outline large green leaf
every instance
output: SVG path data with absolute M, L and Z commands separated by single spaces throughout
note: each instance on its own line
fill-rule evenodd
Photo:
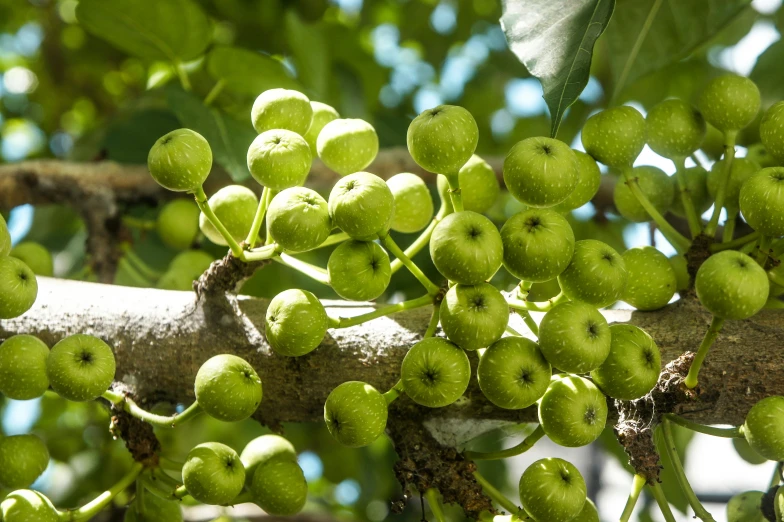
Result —
M 103 148 L 108 159 L 122 163 L 139 164 L 146 164 L 150 149 L 159 137 L 179 127 L 178 118 L 170 112 L 158 109 L 145 109 L 135 111 L 128 116 L 112 123 L 107 130 L 103 143 Z
M 322 100 L 327 98 L 331 64 L 330 51 L 331 43 L 326 40 L 322 24 L 305 24 L 293 10 L 288 10 L 285 16 L 285 26 L 288 46 L 292 53 L 296 64 L 298 78 L 308 90 L 307 94 L 313 99 Z
M 255 96 L 268 89 L 280 87 L 285 88 L 297 88 L 298 84 L 290 75 L 283 64 L 279 61 L 266 55 L 241 48 L 228 46 L 217 46 L 209 52 L 207 59 L 207 70 L 215 79 L 224 81 L 227 89 L 243 94 Z
M 175 85 L 171 85 L 166 88 L 166 96 L 169 107 L 177 116 L 183 126 L 199 132 L 210 144 L 213 154 L 214 160 L 226 170 L 235 182 L 240 182 L 248 178 L 250 174 L 247 167 L 247 151 L 256 134 L 251 125 L 249 117 L 245 123 L 234 119 L 219 109 L 205 106 L 201 99 Z
M 541 81 L 545 100 L 551 112 L 551 135 L 555 137 L 566 109 L 577 100 L 589 79 L 593 48 L 596 41 L 606 28 L 614 10 L 615 0 L 505 0 L 503 4 L 503 15 L 501 21 L 510 48 L 526 67 L 530 73 Z
M 758 58 L 755 66 L 749 77 L 759 86 L 764 108 L 775 102 L 784 98 L 784 69 L 782 65 L 784 58 L 784 41 L 779 40 L 766 49 Z
M 609 59 L 611 64 L 614 83 L 614 97 L 640 77 L 684 58 L 740 15 L 751 0 L 617 0 L 616 12 L 606 32 Z
M 211 33 L 209 20 L 198 4 L 191 0 L 80 0 L 76 10 L 77 18 L 87 31 L 104 40 L 123 51 L 141 58 L 176 61 L 186 61 L 194 59 L 203 53 L 209 43 Z

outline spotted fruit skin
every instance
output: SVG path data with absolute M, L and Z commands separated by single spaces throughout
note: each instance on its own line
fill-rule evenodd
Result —
M 761 102 L 759 90 L 754 82 L 747 78 L 732 74 L 728 74 L 712 79 L 699 96 L 697 104 L 706 121 L 722 132 L 741 130 L 750 124 L 754 119 L 759 111 Z
M 115 377 L 116 365 L 114 355 L 110 346 L 102 340 L 94 336 L 83 334 L 75 334 L 61 340 L 52 347 L 47 360 L 47 374 L 51 387 L 61 396 L 66 399 L 77 402 L 84 402 L 93 400 L 100 396 L 112 383 Z
M 575 243 L 575 251 L 569 266 L 558 276 L 558 280 L 565 295 L 571 299 L 588 303 L 598 308 L 610 305 L 621 298 L 628 279 L 628 274 L 622 257 L 610 246 L 597 240 L 580 240 Z
M 22 489 L 10 493 L 0 503 L 0 520 L 7 522 L 57 522 L 61 520 L 58 512 L 49 499 L 41 493 L 31 490 Z
M 317 158 L 317 142 L 318 136 L 325 125 L 334 120 L 340 118 L 340 116 L 336 109 L 324 103 L 316 101 L 309 101 L 313 112 L 311 124 L 307 131 L 303 136 L 311 149 L 312 156 Z
M 431 408 L 443 407 L 453 403 L 461 397 L 467 388 L 471 374 L 470 363 L 466 354 L 463 350 L 453 343 L 441 338 L 432 337 L 423 340 L 413 345 L 405 356 L 401 368 L 401 380 L 406 394 L 416 403 Z
M 557 444 L 567 447 L 577 447 L 589 444 L 598 438 L 605 426 L 608 412 L 606 397 L 590 380 L 574 375 L 567 374 L 562 376 L 554 376 L 547 390 L 539 402 L 538 414 L 541 427 L 550 439 Z
M 545 282 L 557 277 L 568 265 L 573 255 L 575 240 L 574 234 L 567 220 L 557 212 L 549 209 L 527 209 L 509 218 L 500 230 L 503 246 L 504 267 L 516 277 L 522 280 L 534 282 Z
M 295 459 L 272 459 L 262 464 L 256 469 L 249 489 L 255 502 L 267 513 L 274 516 L 291 516 L 300 512 L 306 503 L 308 490 L 308 486 L 303 471 Z
M 544 357 L 536 343 L 523 337 L 511 336 L 500 339 L 488 347 L 480 360 L 477 370 L 477 377 L 480 388 L 487 399 L 497 406 L 506 409 L 521 409 L 531 406 L 543 395 L 549 384 L 552 373 L 551 365 Z
M 0 257 L 8 255 L 12 247 L 10 234 L 8 230 L 6 221 L 2 215 L 0 215 Z
M 560 458 L 545 458 L 537 461 L 530 465 L 522 474 L 519 485 L 520 500 L 525 511 L 538 522 L 561 522 L 574 519 L 582 510 L 587 498 L 587 491 L 585 481 L 580 473 L 574 465 Z
M 360 119 L 334 119 L 326 124 L 319 134 L 317 142 L 317 150 L 319 158 L 331 169 L 341 175 L 346 175 L 362 171 L 372 163 L 378 153 L 379 147 L 378 137 L 374 128 L 370 123 Z
M 231 354 L 220 354 L 209 359 L 202 365 L 197 373 L 194 388 L 196 398 L 203 410 L 214 418 L 228 422 L 236 422 L 247 418 L 256 411 L 262 399 L 262 381 L 250 363 L 241 358 Z
M 695 279 L 695 290 L 702 305 L 717 317 L 739 320 L 753 316 L 763 307 L 767 300 L 769 292 L 769 284 L 765 271 L 750 257 L 740 252 L 728 250 L 713 255 L 700 266 Z
M 34 272 L 22 261 L 14 257 L 0 257 L 0 319 L 11 319 L 21 316 L 31 308 L 35 302 L 38 294 L 38 284 Z
M 48 346 L 36 337 L 29 335 L 18 335 L 7 338 L 0 346 L 0 392 L 9 398 L 17 400 L 29 400 L 42 396 L 49 387 L 49 382 L 46 371 L 49 352 Z
M 573 150 L 577 161 L 578 175 L 578 181 L 574 190 L 569 194 L 565 200 L 552 207 L 552 210 L 563 213 L 571 211 L 581 207 L 590 201 L 597 193 L 599 189 L 601 181 L 601 172 L 594 158 L 582 151 Z
M 656 248 L 648 246 L 629 249 L 622 255 L 628 274 L 628 280 L 622 299 L 639 310 L 649 311 L 661 308 L 668 304 L 678 287 L 675 271 L 667 257 Z
M 771 106 L 765 113 L 761 121 L 759 131 L 761 141 L 764 147 L 780 164 L 784 163 L 784 101 L 779 101 Z
M 490 279 L 501 266 L 503 258 L 503 243 L 499 232 L 493 222 L 480 214 L 468 211 L 449 214 L 434 229 L 430 243 L 430 251 L 431 257 L 438 271 L 449 280 L 458 283 L 470 285 L 478 284 Z
M 677 99 L 668 99 L 651 108 L 646 117 L 647 143 L 655 153 L 668 158 L 684 158 L 690 155 L 699 148 L 705 137 L 707 130 L 705 119 L 697 109 L 684 101 Z
M 778 237 L 784 235 L 784 167 L 772 167 L 761 170 L 746 181 L 742 186 L 739 198 L 739 207 L 744 218 L 752 228 L 764 235 Z
M 251 228 L 258 205 L 258 200 L 255 194 L 249 188 L 239 185 L 230 185 L 219 190 L 209 198 L 208 203 L 214 213 L 234 239 L 239 242 L 245 240 Z M 199 219 L 200 230 L 213 243 L 224 246 L 229 244 L 203 212 Z
M 256 469 L 260 464 L 264 464 L 272 460 L 280 459 L 297 460 L 297 452 L 293 445 L 288 440 L 281 436 L 273 434 L 266 434 L 255 438 L 247 444 L 240 455 L 240 458 L 246 470 L 246 485 L 249 485 L 252 480 Z
M 610 352 L 611 339 L 609 326 L 603 316 L 594 306 L 577 301 L 560 303 L 546 313 L 540 324 L 539 337 L 539 345 L 545 357 L 552 366 L 563 371 L 573 373 L 587 373 L 602 364 Z
M 245 482 L 245 470 L 238 454 L 231 448 L 215 441 L 196 445 L 189 453 L 183 468 L 182 473 L 184 484 L 190 495 L 201 503 L 213 505 L 223 505 L 228 504 L 241 492 Z
M 357 381 L 348 381 L 338 386 L 329 395 L 324 406 L 324 417 L 328 430 L 336 440 L 345 446 L 352 447 L 360 447 L 368 445 L 377 439 L 383 432 L 386 426 L 388 414 L 386 401 L 382 394 L 372 386 L 366 383 Z
M 391 264 L 387 253 L 378 243 L 367 241 L 356 241 L 352 240 L 339 245 L 330 256 L 327 267 L 330 284 L 337 294 L 344 299 L 359 301 L 373 300 L 382 295 L 390 283 L 391 277 Z
M 303 136 L 311 125 L 313 117 L 313 109 L 307 96 L 295 90 L 276 88 L 262 92 L 255 100 L 251 110 L 251 120 L 255 129 L 260 134 L 271 129 L 282 129 L 291 131 Z
M 405 233 L 413 233 L 422 230 L 431 222 L 434 211 L 434 204 L 429 190 L 422 178 L 414 174 L 405 172 L 394 175 L 386 181 L 394 197 L 394 215 L 391 225 L 392 230 Z
M 170 132 L 158 139 L 150 150 L 147 162 L 149 171 L 156 182 L 165 188 L 177 192 L 193 192 L 200 188 L 211 171 L 213 158 L 211 149 L 207 141 L 201 134 L 189 129 L 179 129 Z
M 493 168 L 482 158 L 474 154 L 459 170 L 458 177 L 464 209 L 480 213 L 488 211 L 497 201 L 501 192 L 499 181 Z M 445 177 L 439 176 L 438 181 L 439 186 L 448 184 Z
M 466 285 L 458 284 L 449 289 L 442 301 L 440 307 L 440 318 L 442 327 L 447 337 L 463 349 L 471 351 L 488 346 L 499 339 L 503 334 L 508 324 L 509 314 L 509 308 L 502 294 L 493 285 L 486 283 L 481 283 L 477 285 Z
M 434 108 L 425 110 L 411 122 L 407 132 L 407 145 L 410 153 L 415 162 L 427 171 L 442 174 L 456 174 L 466 163 L 474 153 L 478 142 L 478 127 L 471 113 L 462 107 L 449 105 L 441 105 Z
M 49 452 L 43 440 L 38 436 L 31 434 L 6 436 L 0 439 L 0 484 L 12 489 L 27 488 L 45 471 L 49 463 Z
M 293 252 L 301 252 L 310 250 L 317 247 L 327 239 L 332 229 L 332 221 L 329 213 L 328 204 L 321 195 L 311 189 L 303 187 L 293 187 L 282 191 L 273 197 L 268 209 L 266 217 L 270 234 L 275 242 L 286 250 Z
M 660 169 L 652 166 L 641 166 L 633 169 L 630 175 L 633 183 L 635 182 L 646 197 L 661 214 L 666 213 L 673 204 L 675 192 L 674 180 Z M 650 216 L 633 193 L 627 182 L 623 178 L 619 178 L 616 183 L 613 195 L 614 205 L 622 217 L 634 222 L 643 222 L 652 220 Z
M 574 191 L 579 180 L 579 173 L 576 155 L 566 144 L 555 139 L 542 137 L 533 137 L 522 140 L 513 146 L 504 160 L 503 171 L 505 184 L 510 193 L 518 200 L 528 206 L 535 207 L 550 207 L 562 202 Z
M 779 461 L 784 460 L 784 396 L 769 396 L 756 403 L 748 413 L 742 431 L 751 448 L 760 455 L 770 460 Z
M 312 154 L 308 145 L 304 138 L 295 132 L 283 129 L 272 129 L 262 133 L 254 139 L 248 150 L 247 157 L 247 166 L 254 179 L 263 186 L 277 191 L 303 185 L 309 172 L 312 160 Z
M 298 289 L 288 289 L 275 296 L 270 303 L 266 313 L 265 328 L 266 337 L 274 351 L 281 355 L 292 357 L 302 356 L 314 350 L 323 340 L 328 328 L 328 320 L 326 312 L 320 301 L 310 292 Z
M 595 384 L 607 395 L 613 398 L 624 400 L 633 400 L 642 397 L 650 392 L 658 381 L 661 370 L 661 355 L 658 347 L 649 334 L 640 328 L 633 325 L 621 324 L 614 324 L 609 327 L 612 341 L 609 355 L 601 366 L 590 373 Z
M 375 239 L 379 234 L 387 232 L 394 215 L 395 206 L 393 194 L 388 185 L 378 176 L 365 172 L 357 172 L 341 178 L 334 186 L 330 193 L 328 201 L 328 208 L 334 224 L 354 239 L 361 240 Z
M 592 116 L 587 120 L 582 130 L 581 139 L 586 152 L 598 161 L 610 167 L 621 169 L 631 166 L 644 147 L 646 139 L 646 130 L 644 117 L 636 109 L 626 106 L 621 106 L 608 109 Z

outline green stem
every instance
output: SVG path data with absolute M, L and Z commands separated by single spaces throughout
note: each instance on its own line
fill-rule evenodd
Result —
M 225 85 L 225 79 L 220 79 L 213 87 L 210 91 L 205 98 L 203 102 L 205 106 L 210 106 L 215 99 L 220 93 L 223 89 Z
M 780 239 L 774 243 L 771 248 L 771 253 L 774 258 L 777 258 L 783 254 L 784 254 L 784 239 Z
M 448 182 L 450 198 L 455 212 L 460 212 L 464 211 L 464 207 L 462 199 L 461 189 L 459 185 L 459 175 L 457 172 L 450 174 L 444 174 Z
M 478 452 L 468 451 L 464 452 L 464 458 L 472 460 L 496 460 L 503 459 L 519 455 L 527 451 L 533 447 L 535 443 L 546 435 L 540 424 L 536 429 L 517 445 L 507 449 L 493 452 Z
M 313 249 L 313 250 L 329 246 L 340 243 L 351 238 L 344 232 L 339 233 L 331 234 L 325 241 L 318 246 Z
M 520 311 L 528 311 L 547 312 L 562 302 L 563 302 L 569 299 L 562 292 L 553 298 L 544 302 L 537 302 L 523 301 L 510 296 L 506 298 L 508 305 L 515 310 Z
M 133 228 L 144 231 L 153 230 L 156 228 L 157 224 L 156 220 L 145 219 L 127 215 L 122 215 L 121 220 L 122 224 L 129 228 Z
M 142 473 L 136 478 L 135 491 L 135 510 L 142 520 L 146 519 L 147 512 L 147 508 L 145 499 L 146 493 L 146 489 L 144 486 L 142 479 Z
M 691 389 L 695 388 L 698 383 L 698 375 L 701 367 L 713 343 L 716 339 L 720 332 L 724 323 L 724 319 L 712 315 L 710 326 L 703 339 L 696 355 L 690 367 L 688 374 L 684 380 L 684 384 Z
M 341 317 L 332 322 L 334 328 L 345 328 L 355 326 L 374 319 L 402 311 L 416 308 L 426 306 L 433 303 L 433 299 L 429 294 L 424 296 L 411 300 L 389 305 L 382 306 L 371 312 L 347 318 Z
M 115 392 L 107 390 L 101 396 L 116 406 L 122 405 L 124 411 L 135 417 L 152 425 L 157 427 L 168 428 L 173 428 L 182 423 L 196 416 L 202 412 L 201 408 L 196 401 L 181 413 L 170 416 L 163 416 L 151 413 L 138 406 L 131 398 Z
M 767 274 L 770 281 L 780 286 L 784 286 L 784 277 L 772 271 L 768 271 Z
M 685 174 L 686 169 L 684 157 L 679 157 L 672 160 L 676 168 L 676 179 L 681 200 L 688 223 L 692 238 L 696 237 L 701 233 L 702 225 L 700 218 L 697 213 L 686 183 Z
M 446 522 L 441 501 L 438 496 L 438 490 L 434 488 L 431 488 L 425 491 L 425 497 L 436 520 L 436 522 Z
M 273 241 L 270 231 L 271 222 L 267 220 L 265 230 L 265 244 L 270 245 Z M 270 190 L 268 197 L 267 195 L 268 201 L 268 206 L 272 199 L 277 195 L 279 191 L 275 190 Z
M 690 241 L 682 235 L 669 223 L 649 200 L 639 187 L 638 180 L 632 177 L 632 166 L 622 168 L 622 174 L 627 185 L 640 204 L 646 211 L 665 237 L 679 253 L 685 253 L 688 249 L 690 245 Z
M 620 518 L 620 522 L 627 522 L 629 521 L 637 502 L 641 492 L 646 483 L 646 479 L 642 476 L 638 474 L 634 474 L 632 488 L 622 514 Z
M 473 474 L 475 478 L 489 498 L 502 507 L 511 514 L 517 514 L 521 509 L 514 503 L 507 498 L 489 482 L 481 475 L 479 471 L 474 471 Z
M 116 495 L 130 486 L 137 478 L 143 470 L 143 465 L 140 463 L 134 463 L 128 473 L 124 476 L 113 486 L 96 497 L 95 499 L 78 509 L 69 511 L 61 512 L 59 518 L 62 521 L 78 522 L 92 518 L 108 504 Z
M 404 252 L 408 258 L 412 258 L 426 246 L 429 244 L 433 232 L 439 222 L 450 213 L 449 206 L 442 201 L 441 207 L 436 215 L 428 226 Z M 394 274 L 403 267 L 402 260 L 395 258 L 391 264 L 391 273 Z
M 145 472 L 139 477 L 144 489 L 159 498 L 165 500 L 170 501 L 174 500 L 174 488 L 167 488 L 157 480 L 153 478 L 149 472 Z
M 710 249 L 711 253 L 719 252 L 720 251 L 738 248 L 758 239 L 760 233 L 755 231 L 742 237 L 720 243 L 714 243 L 710 245 Z
M 728 438 L 743 438 L 739 427 L 729 428 L 720 428 L 699 424 L 671 413 L 663 415 L 667 420 L 693 431 L 717 437 Z
M 262 246 L 250 251 L 244 252 L 245 261 L 250 262 L 267 260 L 272 259 L 281 254 L 282 249 L 280 247 L 276 242 L 271 244 Z
M 148 279 L 134 267 L 134 265 L 128 260 L 127 256 L 120 259 L 118 263 L 118 268 L 120 268 L 127 273 L 134 283 L 142 287 L 148 287 L 151 285 L 151 281 Z
M 274 260 L 292 268 L 322 284 L 329 286 L 330 284 L 328 273 L 325 269 L 300 260 L 282 252 L 279 256 L 271 258 Z
M 738 131 L 726 131 L 724 134 L 724 148 L 725 152 L 723 169 L 721 174 L 721 178 L 715 201 L 714 211 L 707 225 L 703 232 L 710 237 L 714 236 L 717 228 L 720 215 L 725 203 L 726 195 L 731 175 L 731 170 L 735 155 L 735 142 Z
M 161 468 L 157 468 L 152 470 L 152 478 L 154 481 L 158 481 L 171 491 L 176 489 L 182 484 L 179 482 L 164 472 Z
M 539 334 L 539 328 L 537 324 L 533 319 L 530 314 L 528 310 L 516 310 L 533 334 L 538 338 Z
M 186 70 L 184 68 L 183 64 L 179 61 L 175 61 L 174 66 L 180 81 L 182 88 L 186 91 L 191 91 L 192 87 Z
M 737 208 L 731 211 L 728 208 L 727 213 L 727 218 L 725 222 L 722 234 L 722 243 L 726 243 L 732 241 L 733 239 L 736 226 L 737 218 L 739 212 Z
M 682 491 L 686 497 L 696 516 L 704 522 L 716 522 L 713 518 L 702 505 L 691 487 L 686 476 L 681 462 L 676 450 L 669 421 L 665 419 L 662 423 L 662 431 L 664 436 L 665 446 L 668 455 L 672 464 L 673 469 Z
M 159 456 L 159 465 L 161 469 L 173 471 L 177 472 L 181 472 L 184 465 L 184 463 L 162 456 Z
M 128 243 L 123 243 L 120 248 L 124 253 L 129 262 L 147 279 L 157 280 L 164 274 L 152 268 L 134 252 L 133 248 Z
M 179 487 L 173 492 L 173 496 L 176 498 L 181 499 L 189 495 L 189 493 L 184 485 Z
M 395 400 L 402 394 L 404 393 L 403 385 L 402 380 L 398 380 L 398 382 L 389 390 L 383 394 L 382 394 L 386 401 L 386 404 L 389 405 Z
M 236 497 L 232 501 L 227 504 L 227 506 L 233 506 L 241 504 L 253 502 L 253 494 L 249 491 L 243 491 Z
M 422 338 L 426 338 L 433 337 L 435 334 L 439 323 L 440 315 L 440 306 L 437 304 L 433 304 L 433 309 L 429 323 L 427 328 Z
M 393 255 L 403 263 L 406 267 L 425 288 L 431 296 L 435 296 L 440 292 L 440 288 L 431 281 L 421 270 L 400 248 L 392 238 L 388 232 L 386 235 L 379 235 L 379 238 L 382 242 Z
M 194 193 L 194 199 L 202 212 L 224 238 L 228 244 L 234 256 L 245 261 L 244 252 L 232 235 L 228 231 L 209 206 L 208 199 L 201 185 Z
M 663 516 L 666 522 L 677 522 L 673 514 L 668 501 L 661 486 L 658 482 L 654 482 L 654 484 L 649 486 L 652 495 L 656 501 Z
M 270 194 L 271 190 L 268 187 L 264 187 L 262 191 L 256 213 L 247 237 L 245 242 L 246 242 L 248 249 L 253 249 L 258 239 L 258 235 L 270 201 Z
M 764 268 L 767 263 L 770 252 L 770 247 L 772 240 L 771 236 L 760 235 L 758 242 L 758 250 L 756 256 L 756 260 L 759 265 Z

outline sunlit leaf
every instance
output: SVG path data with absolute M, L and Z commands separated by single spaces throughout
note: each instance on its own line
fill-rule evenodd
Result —
M 281 62 L 266 55 L 241 48 L 228 46 L 217 46 L 209 52 L 207 59 L 207 69 L 211 76 L 217 80 L 223 80 L 226 88 L 238 93 L 255 96 L 268 89 L 275 88 L 297 88 L 298 84 L 291 76 Z

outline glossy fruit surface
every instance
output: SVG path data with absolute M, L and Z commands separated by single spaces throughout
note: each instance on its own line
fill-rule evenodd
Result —
M 329 236 L 332 229 L 332 223 L 326 200 L 313 190 L 303 187 L 293 187 L 282 191 L 273 198 L 267 211 L 268 228 L 273 240 L 285 249 L 292 252 L 308 251 L 320 245 Z
M 382 394 L 372 386 L 366 383 L 357 381 L 348 381 L 333 389 L 326 401 L 324 409 L 324 417 L 328 430 L 337 441 L 348 447 L 361 447 L 370 444 L 382 434 L 386 426 L 388 414 L 386 401 Z
M 409 173 L 401 173 L 393 176 L 387 180 L 387 184 L 392 192 L 394 199 L 394 216 L 391 225 L 391 230 L 407 233 L 417 232 L 425 228 L 431 221 L 434 211 L 433 201 L 428 188 L 424 181 L 419 176 Z
M 538 411 L 540 425 L 551 440 L 557 444 L 567 447 L 577 447 L 589 444 L 597 439 L 605 427 L 608 411 L 605 395 L 589 380 L 575 375 L 554 376 L 547 390 L 541 398 Z
M 759 491 L 748 491 L 738 494 L 732 497 L 727 504 L 727 522 L 765 522 L 766 520 L 761 510 L 761 505 L 764 493 Z
M 240 458 L 246 470 L 246 484 L 250 484 L 258 466 L 265 464 L 270 461 L 278 459 L 296 461 L 297 457 L 297 452 L 293 445 L 288 440 L 281 436 L 273 434 L 265 434 L 252 440 L 246 445 L 241 454 Z
M 275 190 L 282 190 L 304 184 L 310 169 L 312 158 L 310 147 L 302 136 L 294 132 L 283 129 L 272 129 L 264 132 L 255 138 L 248 149 L 247 158 L 247 166 L 254 179 L 263 186 Z
M 736 131 L 744 128 L 752 122 L 759 111 L 761 102 L 759 90 L 752 80 L 738 75 L 729 74 L 715 78 L 709 82 L 700 95 L 697 104 L 706 121 L 721 131 Z
M 661 370 L 661 355 L 659 349 L 649 334 L 637 326 L 624 324 L 615 324 L 610 326 L 611 337 L 612 341 L 609 355 L 600 367 L 591 372 L 591 376 L 595 384 L 607 395 L 613 398 L 625 400 L 632 400 L 640 398 L 650 392 L 658 381 Z
M 301 511 L 307 501 L 308 486 L 303 471 L 295 459 L 272 459 L 262 464 L 255 470 L 251 484 L 249 488 L 254 502 L 270 515 L 277 516 L 291 516 Z
M 201 187 L 211 171 L 213 157 L 209 144 L 203 136 L 191 129 L 179 129 L 170 132 L 158 139 L 150 150 L 147 162 L 148 168 L 155 181 L 165 188 L 178 192 L 192 192 Z
M 303 136 L 311 149 L 312 156 L 317 157 L 317 138 L 324 126 L 328 123 L 340 117 L 338 112 L 332 107 L 326 104 L 316 101 L 311 101 L 310 104 L 313 112 L 311 125 Z
M 258 205 L 258 200 L 255 194 L 248 188 L 238 185 L 230 185 L 219 190 L 209 199 L 208 203 L 212 210 L 233 238 L 239 242 L 244 241 L 249 233 Z M 200 229 L 209 240 L 218 245 L 228 246 L 226 240 L 202 212 L 199 221 Z
M 744 435 L 751 448 L 760 455 L 770 460 L 779 461 L 784 460 L 784 396 L 769 396 L 756 403 L 749 411 L 742 429 Z
M 668 99 L 651 108 L 646 117 L 647 143 L 655 153 L 668 158 L 683 158 L 690 155 L 699 148 L 706 135 L 706 123 L 701 113 L 689 104 L 679 99 Z
M 50 252 L 42 245 L 38 243 L 30 241 L 26 241 L 18 244 L 10 250 L 9 255 L 23 261 L 33 272 L 37 276 L 53 277 L 53 260 Z
M 245 482 L 245 470 L 239 456 L 231 447 L 215 442 L 209 442 L 198 445 L 191 450 L 188 455 L 182 471 L 183 480 L 189 494 L 199 501 L 205 504 L 216 505 L 228 504 L 241 492 Z
M 432 260 L 440 273 L 453 282 L 471 285 L 486 281 L 500 268 L 503 258 L 503 244 L 499 231 L 489 219 L 475 212 L 465 211 L 448 215 L 434 229 L 430 243 L 430 252 Z
M 574 465 L 560 458 L 546 458 L 537 461 L 530 465 L 522 474 L 519 485 L 520 500 L 525 511 L 537 522 L 562 522 L 574 519 L 582 510 L 587 498 L 587 491 L 585 481 L 580 473 Z
M 36 435 L 26 434 L 0 437 L 0 484 L 12 489 L 27 488 L 45 471 L 49 463 L 49 453 L 43 440 Z
M 764 235 L 775 237 L 784 236 L 784 167 L 772 167 L 761 170 L 749 178 L 742 186 L 739 198 L 739 207 L 744 218 L 752 228 Z
M 533 282 L 543 282 L 555 278 L 568 266 L 574 251 L 575 238 L 571 227 L 563 216 L 551 209 L 527 209 L 509 218 L 501 229 L 500 233 L 502 237 L 504 266 L 513 275 L 521 280 Z
M 460 168 L 458 177 L 463 203 L 465 210 L 481 213 L 488 211 L 497 200 L 501 191 L 499 181 L 493 168 L 484 160 L 476 155 L 472 155 L 470 159 Z M 446 178 L 438 176 L 438 185 L 446 184 Z
M 83 334 L 75 334 L 60 341 L 52 347 L 47 360 L 47 376 L 53 390 L 66 399 L 78 402 L 90 401 L 98 397 L 107 390 L 114 380 L 116 367 L 115 359 L 111 347 L 99 338 Z
M 17 490 L 7 495 L 0 503 L 0 520 L 7 522 L 59 522 L 61 519 L 56 509 L 48 498 L 41 493 L 31 490 Z
M 477 371 L 477 376 L 480 388 L 487 399 L 498 407 L 509 409 L 522 409 L 532 405 L 543 395 L 549 384 L 552 372 L 551 366 L 543 356 L 537 344 L 523 337 L 511 336 L 500 339 L 488 347 L 480 359 Z
M 509 308 L 502 294 L 493 285 L 486 283 L 475 285 L 465 285 L 459 284 L 452 286 L 443 298 L 440 307 L 440 317 L 442 328 L 449 339 L 465 350 L 471 351 L 488 346 L 499 339 L 503 334 L 508 324 L 509 314 Z
M 620 169 L 631 166 L 644 147 L 646 139 L 646 128 L 645 121 L 640 112 L 630 106 L 621 106 L 603 110 L 587 119 L 581 133 L 582 143 L 587 153 L 600 162 L 608 166 Z
M 559 303 L 542 318 L 539 331 L 539 346 L 546 359 L 553 367 L 569 373 L 587 373 L 602 364 L 609 354 L 611 341 L 609 325 L 602 315 L 594 306 L 579 301 Z
M 307 97 L 298 91 L 279 88 L 263 91 L 255 100 L 251 112 L 251 118 L 254 128 L 259 134 L 272 129 L 286 129 L 301 135 L 305 134 L 311 125 L 313 110 Z
M 310 352 L 320 344 L 326 333 L 328 326 L 327 315 L 322 304 L 315 295 L 308 291 L 297 289 L 288 289 L 276 295 L 270 303 L 266 313 L 265 330 L 267 339 L 274 351 L 281 355 L 294 357 L 304 355 Z
M 669 303 L 677 288 L 677 281 L 675 272 L 668 258 L 656 248 L 648 246 L 629 249 L 622 255 L 628 274 L 628 281 L 622 299 L 639 310 L 655 310 L 663 307 Z
M 360 119 L 336 119 L 327 123 L 322 129 L 317 140 L 317 149 L 319 157 L 329 168 L 342 175 L 346 175 L 362 171 L 372 163 L 378 153 L 379 147 L 378 137 L 374 128 L 370 123 Z
M 330 256 L 327 267 L 330 284 L 337 294 L 344 299 L 360 301 L 374 300 L 379 297 L 387 288 L 391 279 L 391 265 L 388 254 L 381 246 L 373 241 L 345 241 L 336 248 Z
M 651 166 L 640 166 L 633 169 L 631 173 L 632 182 L 636 182 L 638 187 L 658 211 L 663 215 L 672 206 L 675 194 L 675 187 L 672 179 L 659 168 Z M 633 193 L 627 182 L 620 177 L 616 183 L 613 195 L 613 202 L 620 215 L 633 222 L 643 222 L 651 220 L 650 216 Z
M 195 241 L 199 232 L 199 219 L 200 211 L 198 207 L 192 200 L 181 198 L 167 203 L 163 206 L 156 220 L 156 230 L 162 242 L 166 245 L 176 250 L 185 250 L 191 247 Z
M 20 400 L 29 400 L 42 396 L 49 387 L 49 382 L 46 371 L 46 367 L 49 351 L 47 345 L 37 338 L 30 335 L 17 335 L 7 338 L 0 346 L 0 392 L 11 399 Z
M 328 201 L 328 208 L 334 224 L 354 239 L 363 240 L 375 239 L 377 235 L 387 231 L 394 216 L 395 204 L 392 192 L 384 180 L 377 176 L 366 172 L 357 172 L 341 178 L 334 186 L 330 193 Z
M 205 412 L 214 418 L 228 422 L 234 422 L 246 419 L 256 411 L 262 399 L 262 381 L 250 363 L 239 357 L 229 354 L 220 354 L 212 357 L 202 365 L 196 375 L 194 388 L 196 399 Z
M 504 161 L 503 172 L 505 184 L 510 193 L 518 200 L 528 206 L 537 207 L 550 207 L 564 201 L 576 188 L 579 178 L 578 164 L 574 151 L 561 141 L 543 137 L 532 137 L 520 141 L 511 148 Z
M 763 307 L 768 298 L 769 284 L 765 271 L 750 257 L 738 251 L 726 250 L 713 255 L 700 266 L 695 279 L 695 290 L 702 305 L 715 315 L 727 319 L 745 319 L 754 315 Z
M 765 113 L 761 121 L 759 131 L 761 141 L 764 147 L 780 164 L 784 162 L 784 101 L 779 101 L 771 106 Z
M 598 192 L 601 181 L 601 172 L 595 160 L 589 155 L 581 151 L 573 150 L 577 161 L 578 177 L 578 181 L 574 190 L 569 194 L 565 200 L 552 207 L 552 210 L 563 213 L 571 211 L 581 207 L 590 201 Z
M 558 278 L 559 283 L 565 295 L 571 299 L 585 302 L 599 308 L 610 305 L 621 298 L 627 282 L 628 276 L 622 257 L 611 247 L 605 243 L 595 240 L 580 240 L 575 243 L 575 250 L 570 264 Z
M 454 343 L 441 338 L 430 337 L 413 345 L 405 356 L 401 368 L 401 379 L 405 392 L 412 400 L 418 404 L 432 408 L 443 407 L 453 403 L 461 397 L 467 388 L 471 374 L 470 364 L 466 353 Z
M 598 511 L 594 503 L 590 499 L 586 499 L 586 501 L 582 509 L 578 515 L 569 522 L 600 522 Z
M 412 121 L 407 132 L 407 145 L 411 155 L 418 165 L 430 172 L 445 174 L 455 174 L 464 166 L 474 153 L 478 142 L 478 127 L 471 113 L 462 107 L 449 105 L 440 105 L 431 109 L 425 110 Z
M 732 441 L 733 447 L 740 458 L 741 458 L 748 463 L 754 465 L 760 465 L 768 462 L 768 459 L 760 455 L 754 450 L 751 447 L 748 443 L 745 438 L 733 438 Z
M 38 294 L 38 284 L 34 273 L 24 262 L 14 257 L 0 257 L 0 319 L 9 319 L 21 316 L 33 306 Z

